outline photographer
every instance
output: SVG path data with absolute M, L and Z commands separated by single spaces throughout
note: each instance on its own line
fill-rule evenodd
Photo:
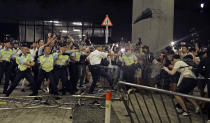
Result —
M 167 73 L 164 72 L 166 71 L 162 71 L 162 74 L 166 74 L 164 76 L 165 83 L 166 82 L 165 84 L 170 86 L 170 90 L 173 91 L 175 91 L 177 86 L 177 84 L 179 77 L 180 76 L 178 72 L 173 75 L 171 75 Z M 165 63 L 164 66 L 168 68 L 170 70 L 174 69 L 173 68 L 173 56 L 176 54 L 171 50 L 169 50 L 166 55 L 165 59 Z

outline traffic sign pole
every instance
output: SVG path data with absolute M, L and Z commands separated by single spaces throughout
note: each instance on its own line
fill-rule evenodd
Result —
M 106 26 L 105 39 L 106 44 L 108 44 L 109 33 L 108 26 Z
M 107 14 L 104 20 L 101 25 L 104 26 L 106 26 L 105 35 L 105 43 L 108 44 L 109 32 L 108 26 L 109 28 L 109 26 L 113 26 L 113 25 L 109 17 L 108 16 Z

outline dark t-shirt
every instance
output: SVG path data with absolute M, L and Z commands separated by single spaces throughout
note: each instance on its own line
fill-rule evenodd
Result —
M 209 78 L 210 76 L 210 63 L 209 65 L 210 61 L 210 58 L 204 58 L 206 59 L 202 59 L 198 67 L 198 70 L 201 75 L 207 78 Z

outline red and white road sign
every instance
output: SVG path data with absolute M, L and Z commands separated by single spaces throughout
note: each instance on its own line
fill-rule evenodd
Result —
M 101 25 L 104 26 L 113 26 L 113 25 L 109 17 L 108 16 L 107 14 L 104 20 Z

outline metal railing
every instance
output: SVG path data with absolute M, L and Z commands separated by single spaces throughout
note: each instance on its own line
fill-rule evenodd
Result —
M 176 102 L 174 98 L 174 96 L 179 96 L 185 99 L 187 98 L 196 100 L 196 101 L 200 103 L 205 102 L 210 103 L 210 99 L 208 98 L 204 98 L 185 94 L 169 91 L 155 88 L 151 87 L 134 84 L 121 81 L 119 81 L 118 85 L 121 96 L 122 101 L 123 101 L 128 114 L 128 116 L 130 116 L 131 123 L 162 123 L 202 123 L 206 123 L 207 119 L 207 115 L 205 115 L 201 109 L 199 114 L 193 113 L 193 106 L 186 101 L 185 102 L 186 105 L 190 112 L 190 116 L 184 116 L 180 114 L 176 111 Z

